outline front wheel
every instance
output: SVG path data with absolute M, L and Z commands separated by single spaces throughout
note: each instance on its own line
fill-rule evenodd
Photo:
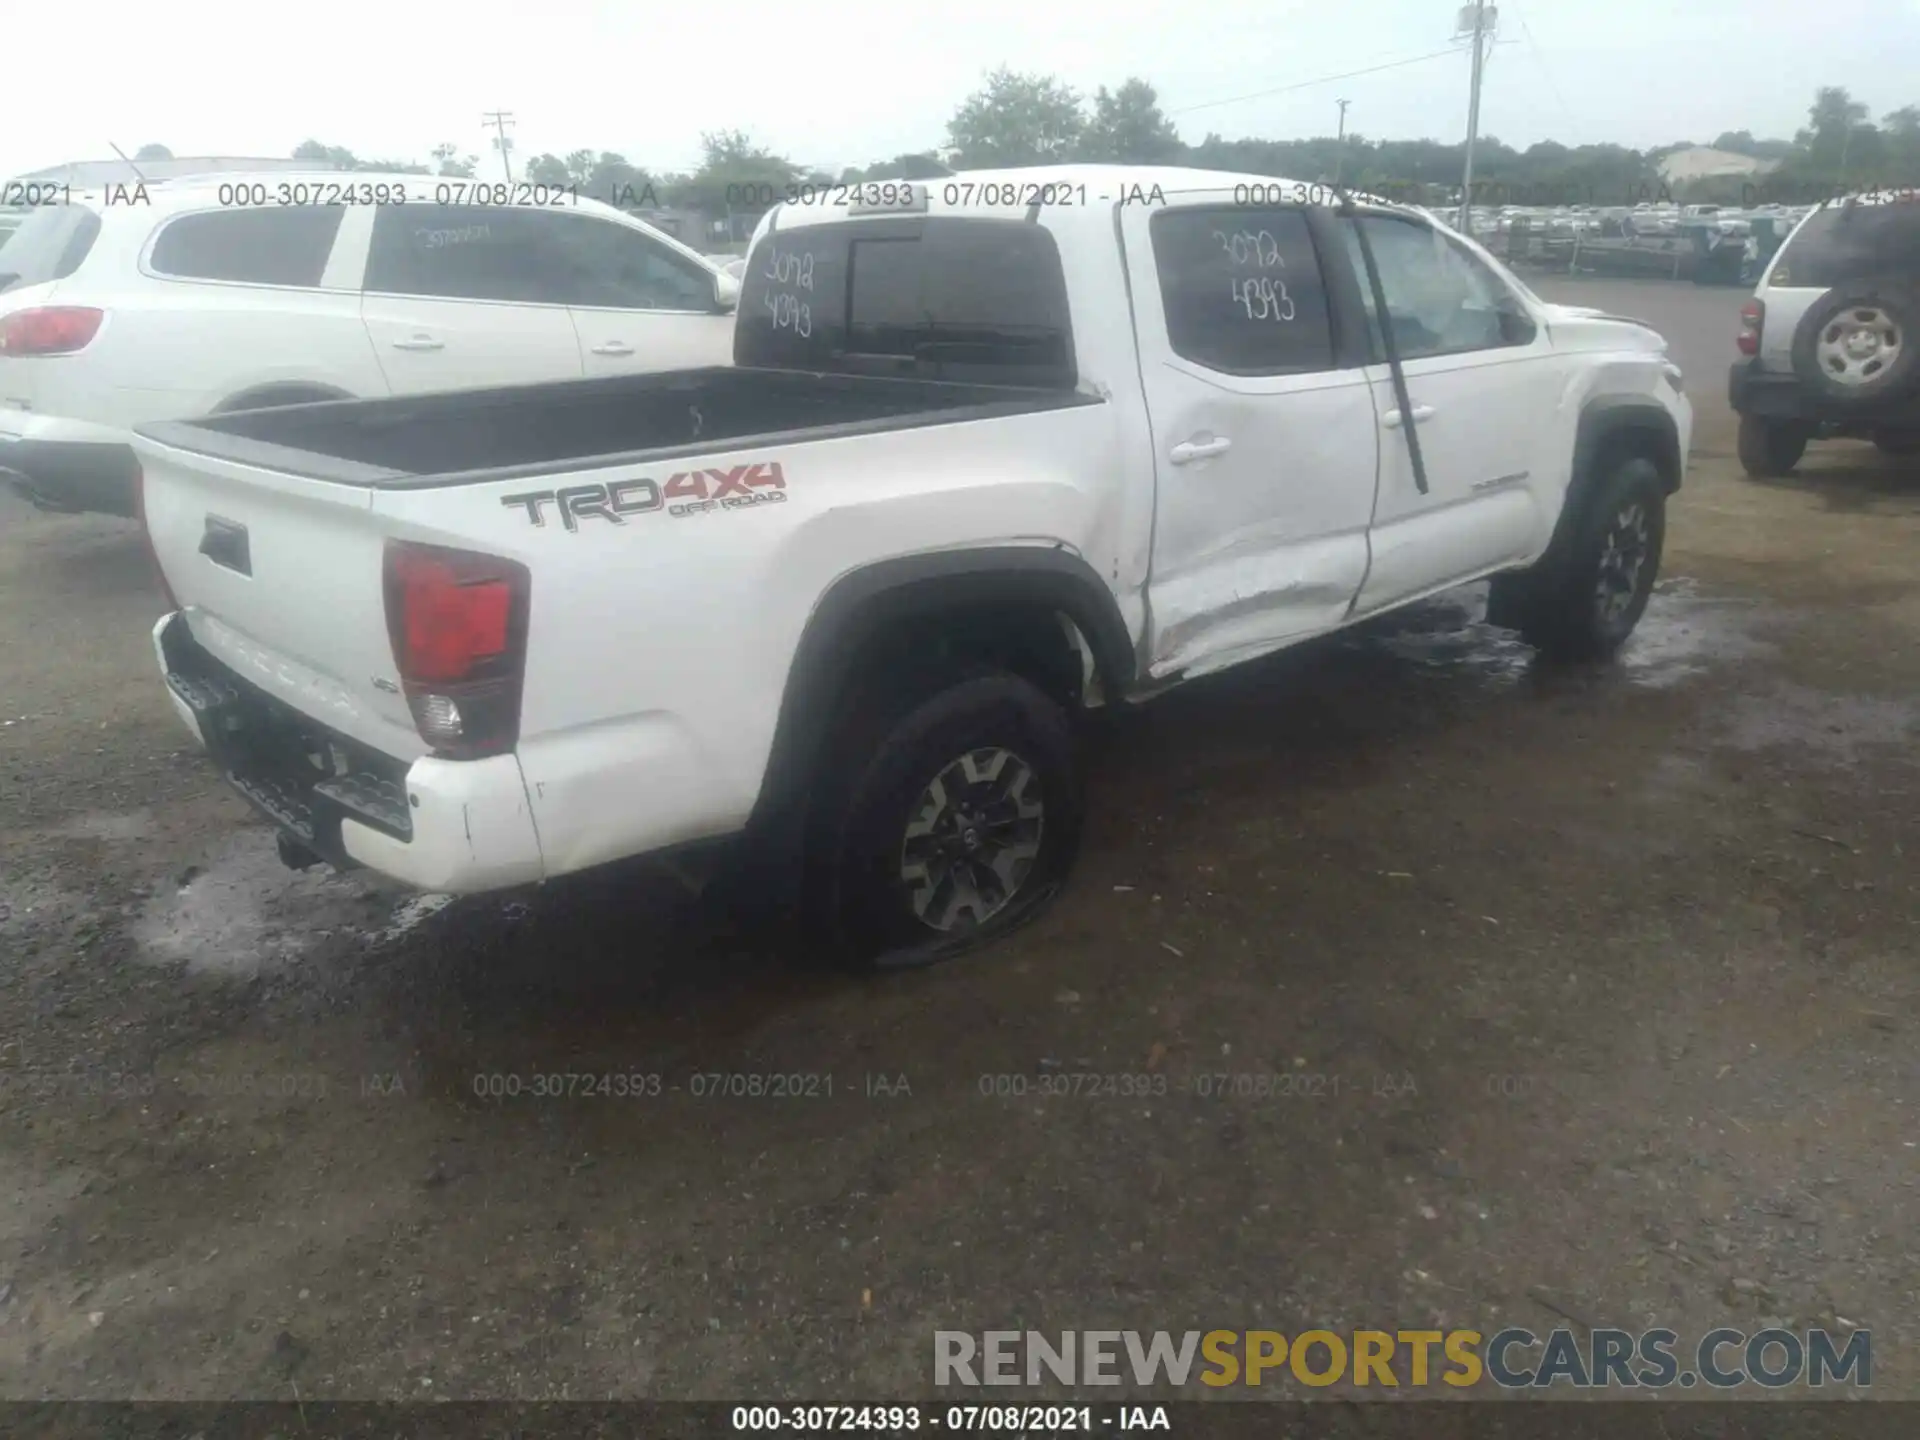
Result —
M 1657 467 L 1649 459 L 1634 457 L 1618 462 L 1592 489 L 1563 544 L 1533 571 L 1495 578 L 1488 619 L 1514 629 L 1543 653 L 1570 659 L 1608 658 L 1631 634 L 1648 605 L 1663 550 L 1666 485 Z
M 1794 422 L 1770 420 L 1751 414 L 1740 418 L 1737 445 L 1739 458 L 1745 471 L 1754 478 L 1780 478 L 1789 475 L 1801 460 L 1810 438 L 1808 427 Z
M 860 966 L 888 968 L 928 964 L 991 941 L 1037 915 L 1057 893 L 1078 850 L 1084 791 L 1076 740 L 1066 711 L 1036 686 L 1010 673 L 992 672 L 964 678 L 910 706 L 869 750 L 843 753 L 842 810 L 829 835 L 825 870 L 840 950 Z

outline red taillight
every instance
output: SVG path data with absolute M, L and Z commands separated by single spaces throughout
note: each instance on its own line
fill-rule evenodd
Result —
M 26 308 L 0 318 L 0 353 L 10 357 L 71 354 L 85 348 L 97 334 L 105 318 L 105 312 L 97 308 L 64 306 Z
M 419 733 L 439 753 L 454 758 L 475 758 L 509 751 L 516 742 L 524 664 L 530 580 L 525 566 L 496 556 L 407 542 L 390 542 L 385 553 L 385 603 L 393 657 Z
M 136 515 L 141 527 L 144 544 L 158 584 L 166 601 L 169 613 L 179 610 L 180 606 L 168 582 L 158 556 L 148 519 L 146 505 L 144 470 L 136 463 L 134 467 L 134 491 Z
M 1737 348 L 1742 355 L 1750 357 L 1758 356 L 1765 311 L 1763 302 L 1756 299 L 1750 299 L 1742 305 L 1740 314 L 1742 329 L 1736 340 Z

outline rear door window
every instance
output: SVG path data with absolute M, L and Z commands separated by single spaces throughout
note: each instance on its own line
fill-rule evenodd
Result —
M 1299 209 L 1233 207 L 1173 209 L 1155 214 L 1150 227 L 1170 345 L 1181 357 L 1220 372 L 1247 375 L 1305 373 L 1333 367 L 1333 344 L 1327 298 L 1306 218 Z
M 172 278 L 199 279 L 282 286 L 311 287 L 320 284 L 345 210 L 339 206 L 292 205 L 258 209 L 227 209 L 182 215 L 166 223 L 153 243 L 148 265 L 155 274 Z
M 1830 204 L 1814 212 L 1791 239 L 1778 258 L 1769 284 L 1782 287 L 1825 289 L 1883 275 L 1897 275 L 1909 280 L 1920 279 L 1920 200 L 1903 198 L 1891 201 Z
M 372 292 L 442 298 L 564 305 L 570 302 L 570 284 L 577 267 L 558 225 L 571 217 L 531 208 L 451 205 L 419 206 L 380 206 L 372 234 L 364 288 Z
M 1072 388 L 1077 379 L 1065 282 L 1057 247 L 1046 228 L 1024 221 L 951 217 L 885 218 L 770 230 L 748 258 L 735 333 L 735 359 L 741 365 L 919 376 L 986 383 Z
M 26 213 L 16 228 L 0 242 L 0 292 L 64 279 L 74 274 L 86 258 L 101 230 L 100 215 L 84 205 L 65 204 L 34 208 Z

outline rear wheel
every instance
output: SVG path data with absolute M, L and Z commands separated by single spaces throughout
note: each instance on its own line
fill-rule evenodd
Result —
M 1084 795 L 1077 746 L 1066 710 L 1036 686 L 1013 674 L 991 671 L 897 698 L 888 718 L 838 748 L 830 811 L 816 834 L 815 874 L 823 888 L 814 908 L 817 917 L 829 921 L 837 950 L 861 966 L 892 968 L 933 963 L 989 942 L 1037 915 L 1058 891 L 1078 849 Z
M 1756 478 L 1777 478 L 1789 475 L 1801 460 L 1811 436 L 1809 428 L 1801 423 L 1768 419 L 1751 414 L 1740 417 L 1737 445 L 1740 462 L 1749 475 Z
M 1665 483 L 1655 463 L 1639 456 L 1620 460 L 1591 491 L 1566 538 L 1535 570 L 1496 578 L 1488 616 L 1492 623 L 1517 629 L 1527 641 L 1545 653 L 1566 659 L 1607 658 L 1630 636 L 1647 606 L 1658 571 L 1664 542 Z
M 1791 347 L 1794 369 L 1804 383 L 1831 406 L 1857 411 L 1883 403 L 1910 391 L 1920 370 L 1920 344 L 1913 333 L 1920 314 L 1920 293 L 1902 276 L 1877 276 L 1831 290 L 1810 308 L 1796 328 Z

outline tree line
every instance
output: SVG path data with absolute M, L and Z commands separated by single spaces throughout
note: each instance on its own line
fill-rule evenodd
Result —
M 1195 145 L 1183 141 L 1150 84 L 1138 77 L 1085 97 L 1054 77 L 1001 68 L 962 102 L 947 126 L 946 144 L 833 174 L 798 164 L 735 130 L 703 135 L 701 163 L 690 173 L 657 172 L 619 152 L 586 150 L 535 155 L 516 168 L 520 180 L 643 205 L 752 213 L 793 187 L 891 179 L 929 179 L 964 170 L 1023 167 L 1076 161 L 1197 166 L 1347 186 L 1428 204 L 1456 199 L 1465 156 L 1463 143 L 1369 138 L 1360 134 L 1276 140 L 1208 135 Z M 1875 119 L 1844 87 L 1821 87 L 1809 108 L 1807 123 L 1790 139 L 1757 139 L 1746 130 L 1644 150 L 1613 144 L 1567 145 L 1547 140 L 1519 149 L 1487 136 L 1475 144 L 1476 200 L 1518 204 L 1630 204 L 1647 198 L 1726 203 L 1804 202 L 1855 189 L 1920 185 L 1920 105 L 1907 105 Z M 292 153 L 334 168 L 472 177 L 479 159 L 449 143 L 435 148 L 430 163 L 364 160 L 343 149 L 310 139 Z M 1764 178 L 1706 178 L 1667 187 L 1659 165 L 1671 152 L 1701 143 L 1773 163 Z

